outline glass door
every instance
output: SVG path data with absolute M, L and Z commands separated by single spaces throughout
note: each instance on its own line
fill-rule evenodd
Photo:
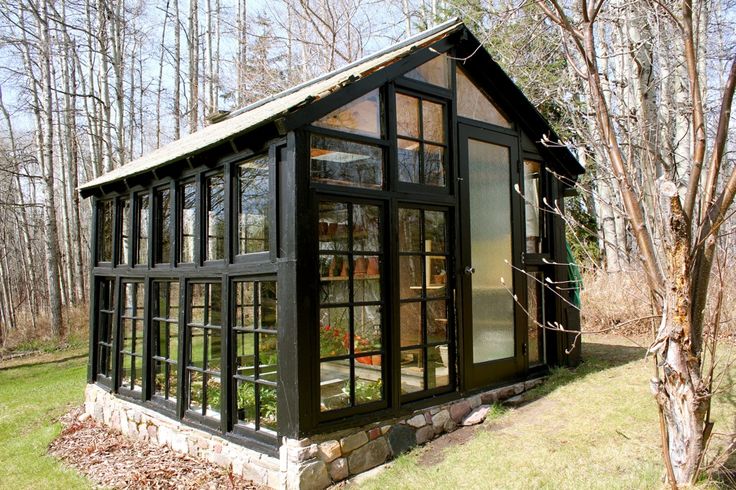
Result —
M 525 356 L 522 348 L 524 333 L 518 321 L 523 318 L 513 296 L 522 297 L 516 290 L 517 284 L 523 284 L 513 266 L 518 266 L 520 236 L 516 224 L 520 223 L 521 212 L 519 201 L 514 194 L 514 186 L 519 185 L 518 160 L 518 141 L 516 137 L 460 124 L 461 219 L 462 255 L 461 266 L 463 296 L 462 300 L 463 316 L 465 384 L 467 389 L 490 385 L 501 380 L 510 379 L 525 370 Z

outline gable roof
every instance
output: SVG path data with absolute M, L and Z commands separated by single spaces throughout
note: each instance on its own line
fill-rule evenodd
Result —
M 329 95 L 367 76 L 404 58 L 419 49 L 433 44 L 461 30 L 466 31 L 470 38 L 475 39 L 459 19 L 455 18 L 343 67 L 259 101 L 233 112 L 220 122 L 212 124 L 185 136 L 88 182 L 78 187 L 83 196 L 92 195 L 93 189 L 118 181 L 131 178 L 157 169 L 169 163 L 182 160 L 214 147 L 232 138 L 263 126 Z M 500 76 L 504 86 L 510 85 L 516 102 L 521 104 L 524 114 L 532 117 L 537 127 L 541 125 L 547 134 L 556 135 L 547 122 L 496 63 L 492 61 L 496 78 Z M 563 160 L 573 163 L 573 174 L 582 173 L 582 168 L 573 155 L 567 149 L 563 149 L 565 154 Z M 488 58 L 492 60 L 484 49 L 480 49 Z

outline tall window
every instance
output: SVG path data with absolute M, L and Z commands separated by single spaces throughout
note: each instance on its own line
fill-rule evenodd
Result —
M 525 249 L 526 253 L 534 254 L 542 252 L 542 244 L 544 217 L 540 209 L 541 201 L 540 197 L 541 193 L 541 163 L 533 160 L 524 160 L 524 190 L 525 212 L 525 230 L 526 240 Z
M 143 283 L 137 282 L 123 282 L 123 301 L 124 307 L 121 317 L 121 325 L 122 339 L 120 353 L 121 375 L 120 387 L 138 391 L 142 389 L 143 372 L 143 342 L 144 320 L 144 290 Z
M 108 200 L 98 202 L 98 242 L 97 244 L 98 262 L 111 262 L 113 255 L 113 219 L 114 214 L 113 201 Z
M 399 265 L 401 364 L 401 391 L 403 395 L 450 385 L 450 363 L 449 340 L 450 290 L 448 286 L 449 243 L 447 235 L 447 212 L 441 211 L 407 208 L 399 208 Z
M 277 343 L 277 309 L 276 282 L 272 281 L 251 282 L 247 281 L 236 281 L 234 285 L 234 320 L 232 332 L 235 354 L 234 384 L 237 415 L 234 422 L 260 430 L 277 431 L 277 397 L 276 390 L 278 364 Z
M 396 97 L 398 161 L 399 167 L 399 178 L 400 182 L 414 183 L 435 186 L 446 186 L 446 158 L 447 146 L 445 105 L 413 95 L 397 93 Z
M 112 360 L 113 354 L 112 350 L 113 340 L 113 318 L 116 308 L 114 294 L 114 279 L 103 278 L 98 280 L 98 299 L 97 334 L 97 362 L 96 373 L 104 376 L 108 378 L 112 378 Z
M 257 252 L 268 251 L 269 247 L 268 239 L 269 233 L 269 180 L 268 157 L 263 156 L 238 165 L 238 193 L 239 197 L 238 214 L 237 254 L 243 254 Z
M 222 288 L 220 283 L 189 283 L 189 307 L 187 325 L 187 366 L 188 406 L 190 410 L 205 416 L 219 419 L 221 406 L 221 394 L 220 367 L 222 350 L 221 339 L 221 299 Z
M 178 336 L 179 298 L 179 283 L 175 281 L 155 281 L 153 285 L 153 304 L 152 327 L 151 335 L 153 340 L 153 358 L 154 395 L 160 396 L 167 400 L 175 400 L 177 395 Z
M 149 214 L 149 196 L 146 194 L 141 194 L 136 197 L 137 204 L 136 227 L 137 232 L 136 265 L 144 265 L 148 264 Z
M 120 231 L 119 238 L 119 249 L 118 264 L 123 265 L 127 265 L 129 260 L 130 240 L 130 232 L 131 214 L 130 199 L 121 199 L 119 202 L 119 227 Z
M 205 260 L 222 260 L 224 256 L 225 214 L 224 189 L 224 178 L 222 173 L 210 176 L 206 180 L 206 209 L 207 213 L 205 226 L 206 242 Z
M 156 190 L 154 196 L 154 263 L 169 263 L 171 254 L 171 226 L 172 224 L 170 190 L 167 188 Z
M 384 353 L 382 310 L 383 298 L 381 287 L 382 237 L 382 209 L 375 205 L 322 201 L 319 206 L 319 217 L 320 315 L 319 335 L 320 345 L 320 388 L 321 412 L 367 404 L 384 399 L 383 367 Z
M 445 88 L 450 88 L 450 67 L 449 58 L 443 54 L 434 58 L 405 74 L 406 77 L 427 83 Z
M 180 185 L 180 214 L 179 218 L 180 222 L 179 243 L 179 261 L 182 263 L 194 263 L 195 235 L 197 192 L 196 182 L 187 182 Z
M 459 67 L 456 70 L 457 115 L 463 117 L 507 128 L 511 128 L 511 123 L 495 105 L 465 74 Z

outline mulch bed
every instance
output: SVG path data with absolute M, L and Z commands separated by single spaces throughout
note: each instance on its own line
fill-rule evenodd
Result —
M 87 477 L 97 486 L 107 488 L 144 489 L 254 489 L 261 490 L 267 488 L 237 476 L 214 464 L 190 456 L 177 453 L 168 448 L 129 438 L 89 418 L 79 420 L 84 411 L 79 406 L 60 418 L 63 428 L 59 437 L 50 444 L 48 452 Z

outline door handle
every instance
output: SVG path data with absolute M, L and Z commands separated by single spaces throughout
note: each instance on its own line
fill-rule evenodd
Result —
M 475 273 L 475 268 L 471 266 L 466 266 L 464 270 L 464 273 L 467 275 L 471 275 Z

